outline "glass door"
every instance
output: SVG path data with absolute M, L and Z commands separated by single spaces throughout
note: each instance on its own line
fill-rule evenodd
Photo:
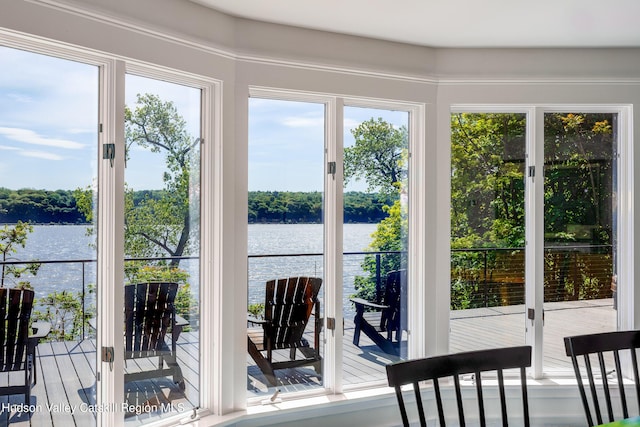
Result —
M 549 112 L 544 114 L 544 344 L 544 370 L 571 370 L 570 360 L 564 355 L 563 337 L 567 336 L 616 330 L 616 247 L 614 237 L 616 233 L 616 191 L 617 113 Z
M 325 254 L 324 234 L 325 104 L 312 102 L 269 99 L 253 97 L 249 99 L 248 290 L 247 304 L 249 347 L 247 357 L 247 390 L 249 398 L 270 398 L 274 401 L 288 393 L 319 389 L 324 386 L 323 375 L 324 331 L 322 327 L 325 302 L 324 258 Z
M 124 310 L 121 324 L 124 335 L 124 403 L 122 407 L 126 425 L 143 424 L 191 410 L 199 406 L 200 396 L 199 361 L 200 229 L 200 171 L 201 89 L 128 74 L 126 80 L 125 137 L 126 144 L 125 195 L 125 257 Z
M 456 352 L 525 344 L 524 314 L 525 310 L 525 188 L 524 183 L 527 115 L 519 113 L 476 113 L 456 112 L 451 115 L 451 271 L 450 352 Z
M 32 364 L 37 381 L 25 390 L 20 388 L 13 394 L 0 396 L 0 424 L 74 426 L 96 425 L 96 351 L 95 330 L 90 326 L 96 314 L 97 269 L 96 231 L 99 219 L 96 212 L 98 164 L 99 70 L 96 66 L 0 46 L 0 199 L 0 303 L 3 313 L 19 308 L 31 316 L 29 334 L 42 336 L 34 355 L 30 355 L 25 366 Z M 0 392 L 6 392 L 8 387 L 25 386 L 24 361 L 13 367 L 0 361 Z M 0 343 L 4 356 L 20 341 L 10 341 L 4 331 L 12 327 L 4 316 Z M 12 303 L 3 295 L 19 292 L 18 303 Z M 28 304 L 32 292 L 33 306 Z
M 347 106 L 344 109 L 344 138 L 343 255 L 343 309 L 344 323 L 342 380 L 345 387 L 386 380 L 385 365 L 407 357 L 408 320 L 407 302 L 409 171 L 409 112 Z

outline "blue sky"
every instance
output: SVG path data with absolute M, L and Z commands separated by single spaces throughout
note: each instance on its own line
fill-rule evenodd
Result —
M 98 67 L 0 46 L 0 166 L 0 186 L 12 189 L 29 188 L 53 190 L 62 189 L 70 190 L 91 185 L 96 175 L 98 154 Z M 249 110 L 249 189 L 269 191 L 322 191 L 324 167 L 324 106 L 320 104 L 251 98 Z M 152 93 L 174 103 L 187 122 L 189 131 L 196 137 L 199 127 L 199 90 L 128 74 L 126 82 L 126 104 L 133 107 L 137 93 Z M 125 178 L 129 186 L 135 189 L 151 189 L 162 188 L 163 157 L 135 147 L 130 154 Z M 398 126 L 407 124 L 408 113 L 347 107 L 345 111 L 345 146 L 354 143 L 350 131 L 365 119 L 382 117 Z M 364 183 L 356 184 L 348 189 L 365 190 Z
M 324 105 L 305 102 L 272 100 L 252 98 L 249 104 L 249 190 L 270 191 L 322 191 L 324 168 Z M 354 107 L 344 107 L 344 147 L 352 146 L 355 141 L 350 131 L 366 120 L 381 117 L 396 126 L 408 126 L 408 113 L 404 112 Z M 365 191 L 367 185 L 363 182 L 352 182 L 346 190 Z

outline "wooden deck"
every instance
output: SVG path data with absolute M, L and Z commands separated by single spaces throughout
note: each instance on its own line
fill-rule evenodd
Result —
M 38 347 L 37 369 L 38 381 L 32 392 L 31 403 L 36 409 L 31 415 L 19 412 L 24 402 L 21 395 L 0 397 L 0 426 L 89 426 L 94 424 L 95 403 L 95 366 L 96 352 L 94 340 L 86 340 L 81 342 L 65 342 L 41 343 Z M 146 414 L 143 409 L 188 410 L 198 404 L 198 350 L 197 333 L 182 333 L 177 355 L 186 381 L 186 389 L 184 393 L 168 378 L 127 383 L 126 395 L 128 404 L 141 410 L 139 414 L 132 412 L 126 414 L 127 425 L 137 425 L 159 414 Z M 615 329 L 615 312 L 611 299 L 591 301 L 547 304 L 545 308 L 545 367 L 554 370 L 570 370 L 569 360 L 564 353 L 562 336 Z M 486 308 L 451 312 L 451 352 L 483 348 L 524 344 L 524 306 Z M 386 380 L 385 365 L 398 359 L 381 351 L 363 335 L 358 348 L 352 345 L 353 326 L 350 321 L 345 321 L 343 382 L 346 386 Z M 278 387 L 283 393 L 322 388 L 321 376 L 310 367 L 276 371 L 280 383 Z M 267 386 L 264 376 L 247 355 L 247 398 L 265 398 L 272 395 L 276 388 Z M 127 361 L 126 370 L 144 369 L 145 361 Z M 0 374 L 0 386 L 16 380 L 5 374 Z M 10 409 L 6 405 L 17 405 Z

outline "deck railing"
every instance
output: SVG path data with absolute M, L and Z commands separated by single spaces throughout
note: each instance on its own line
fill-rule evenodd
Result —
M 525 248 L 479 248 L 475 249 L 452 249 L 451 269 L 452 309 L 459 309 L 523 304 L 525 296 Z M 550 302 L 608 298 L 612 297 L 613 249 L 612 245 L 577 245 L 575 246 L 549 246 L 544 248 L 544 302 Z
M 524 304 L 524 248 L 475 248 L 471 249 L 453 249 L 451 257 L 451 309 L 459 309 Z M 562 246 L 545 248 L 545 302 L 608 298 L 612 295 L 611 283 L 613 262 L 611 245 L 592 246 Z M 0 262 L 0 266 L 41 264 L 41 271 L 38 276 L 25 278 L 31 281 L 38 298 L 43 298 L 49 293 L 63 290 L 77 292 L 82 308 L 82 319 L 86 318 L 95 301 L 90 286 L 95 279 L 96 259 L 73 259 L 66 260 L 8 261 Z M 323 272 L 322 253 L 300 254 L 270 254 L 249 256 L 249 302 L 261 302 L 263 285 L 266 280 L 287 275 L 302 274 L 321 276 Z M 367 276 L 379 290 L 388 271 L 401 265 L 404 252 L 396 251 L 377 252 L 344 252 L 344 314 L 349 317 L 353 312 L 349 298 L 357 292 L 353 285 L 357 276 Z M 70 278 L 68 268 L 59 278 L 54 274 L 43 275 L 43 269 L 59 264 L 78 265 L 78 279 Z M 197 257 L 131 258 L 125 262 L 149 262 L 197 259 Z M 370 264 L 365 273 L 362 266 L 365 261 Z M 88 335 L 83 322 L 82 336 Z M 193 291 L 197 295 L 197 286 L 192 285 Z M 374 274 L 369 278 L 369 270 Z M 49 286 L 58 283 L 62 286 Z M 268 267 L 262 268 L 261 263 Z

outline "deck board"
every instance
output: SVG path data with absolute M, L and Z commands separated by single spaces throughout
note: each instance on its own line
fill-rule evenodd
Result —
M 45 409 L 47 404 L 66 404 L 95 403 L 95 369 L 96 349 L 94 340 L 87 339 L 79 342 L 41 343 L 37 350 L 38 383 L 32 390 L 32 404 L 42 405 L 45 410 L 28 415 L 13 413 L 0 413 L 0 426 L 24 427 L 29 426 L 89 426 L 94 424 L 92 414 L 71 414 L 64 411 L 50 412 Z M 612 306 L 612 299 L 604 300 L 545 304 L 545 370 L 571 370 L 570 363 L 564 352 L 563 336 L 614 330 L 616 313 Z M 489 347 L 519 345 L 524 344 L 524 306 L 512 306 L 455 311 L 451 313 L 450 352 L 472 350 Z M 129 402 L 140 403 L 168 402 L 184 405 L 185 410 L 199 404 L 199 349 L 197 332 L 183 332 L 178 343 L 178 357 L 186 383 L 186 390 L 184 394 L 173 384 L 171 378 L 138 381 L 127 384 Z M 400 359 L 379 350 L 363 333 L 359 348 L 353 345 L 353 321 L 345 319 L 342 380 L 345 387 L 356 387 L 371 383 L 386 384 L 385 365 Z M 280 383 L 278 388 L 284 393 L 323 389 L 322 377 L 310 366 L 298 368 L 275 371 Z M 265 378 L 247 353 L 247 398 L 263 399 L 272 395 L 276 388 L 267 386 Z M 153 362 L 148 360 L 127 360 L 127 369 L 144 367 Z M 148 420 L 148 415 L 126 417 L 127 425 L 136 425 Z M 23 395 L 0 396 L 0 402 L 23 403 Z M 7 383 L 7 374 L 0 374 L 0 386 Z

